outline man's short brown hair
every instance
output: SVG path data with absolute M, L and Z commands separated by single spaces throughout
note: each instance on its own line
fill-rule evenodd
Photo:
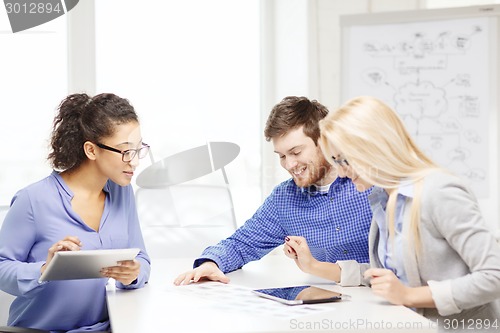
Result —
M 312 101 L 305 97 L 287 96 L 279 103 L 274 106 L 267 120 L 264 132 L 266 140 L 269 141 L 273 138 L 281 136 L 293 129 L 303 126 L 304 134 L 308 136 L 317 144 L 320 134 L 318 123 L 322 119 L 328 114 L 328 109 L 317 101 L 312 99 Z

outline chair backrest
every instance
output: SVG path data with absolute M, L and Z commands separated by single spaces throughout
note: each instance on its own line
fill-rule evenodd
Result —
M 152 258 L 197 257 L 208 245 L 213 245 L 232 234 L 236 229 L 236 224 L 230 190 L 227 185 L 179 184 L 160 189 L 140 188 L 136 191 L 137 208 L 142 231 L 148 253 Z
M 5 326 L 1 326 L 0 329 L 0 333 L 50 333 L 49 331 L 36 329 L 31 328 L 15 327 Z M 94 332 L 97 333 L 99 332 Z
M 5 325 L 7 325 L 7 321 L 9 313 L 10 306 L 15 298 L 15 297 L 7 293 L 0 290 L 0 326 Z
M 0 326 L 8 324 L 7 323 L 7 322 L 9 311 L 10 306 L 15 297 L 11 295 L 0 290 Z M 0 204 L 0 229 L 3 224 L 4 219 L 9 209 L 9 206 L 1 206 Z

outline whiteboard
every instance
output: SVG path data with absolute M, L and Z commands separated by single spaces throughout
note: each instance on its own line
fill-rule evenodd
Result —
M 496 219 L 498 208 L 498 110 L 498 46 L 500 5 L 444 9 L 341 16 L 342 45 L 341 96 L 342 102 L 360 95 L 370 95 L 381 99 L 397 111 L 418 144 L 435 162 L 459 175 L 468 182 L 478 198 L 493 201 Z
M 462 177 L 472 189 L 479 200 L 480 208 L 487 222 L 495 229 L 499 228 L 500 149 L 498 132 L 500 128 L 499 86 L 500 70 L 499 61 L 500 5 L 466 7 L 341 16 L 341 89 L 340 94 L 342 103 L 359 95 L 371 95 L 383 100 L 398 112 L 412 135 L 421 148 L 437 163 Z

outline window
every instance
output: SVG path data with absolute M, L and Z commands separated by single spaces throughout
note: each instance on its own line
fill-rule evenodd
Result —
M 67 95 L 67 62 L 66 19 L 65 15 L 47 23 L 22 32 L 12 33 L 8 18 L 5 10 L 0 10 L 0 43 L 2 50 L 0 65 L 0 72 L 2 76 L 0 83 L 1 96 L 0 101 L 0 108 L 2 116 L 0 138 L 3 147 L 0 156 L 0 205 L 7 205 L 17 190 L 49 175 L 51 169 L 46 160 L 48 153 L 49 136 L 55 111 L 59 102 Z
M 226 167 L 235 205 L 238 223 L 242 223 L 253 214 L 261 202 L 260 185 L 260 142 L 262 141 L 259 92 L 259 2 L 254 0 L 235 1 L 229 0 L 208 1 L 204 0 L 175 1 L 155 0 L 139 1 L 131 0 L 96 1 L 96 92 L 112 92 L 130 100 L 140 117 L 143 140 L 151 145 L 151 151 L 156 161 L 179 152 L 205 144 L 210 141 L 229 141 L 238 144 L 241 149 L 239 156 Z M 146 159 L 136 173 L 150 165 Z

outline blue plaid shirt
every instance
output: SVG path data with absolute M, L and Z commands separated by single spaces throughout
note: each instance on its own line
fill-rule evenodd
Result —
M 319 261 L 335 262 L 339 260 L 355 260 L 362 263 L 369 263 L 368 234 L 372 217 L 368 196 L 371 190 L 359 193 L 349 178 L 337 178 L 331 185 L 328 193 L 323 194 L 298 187 L 292 179 L 279 184 L 252 217 L 231 236 L 221 241 L 217 245 L 208 247 L 194 263 L 195 268 L 208 259 L 214 261 L 222 271 L 226 273 L 237 269 L 251 261 L 258 260 L 275 248 L 283 244 L 286 236 L 303 236 L 307 241 L 312 254 Z

